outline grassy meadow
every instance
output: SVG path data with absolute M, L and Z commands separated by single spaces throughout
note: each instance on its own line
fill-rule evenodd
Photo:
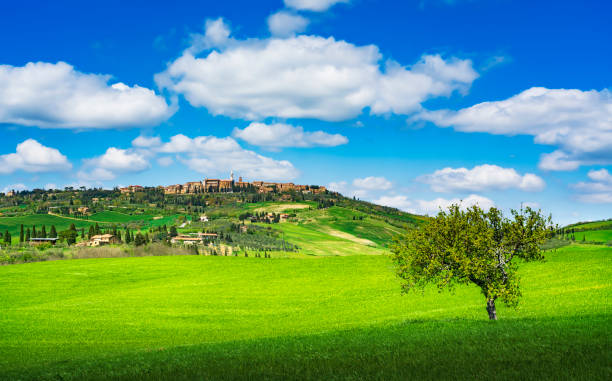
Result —
M 499 307 L 500 322 L 488 322 L 483 298 L 475 287 L 458 287 L 454 293 L 439 293 L 434 289 L 402 296 L 388 256 L 382 255 L 327 256 L 284 259 L 191 256 L 95 259 L 41 262 L 0 267 L 0 379 L 279 379 L 380 379 L 567 379 L 602 380 L 612 378 L 612 309 L 612 248 L 576 244 L 549 252 L 545 263 L 521 263 L 523 297 L 518 310 Z M 302 234 L 310 228 L 314 240 L 321 232 L 311 227 L 280 223 L 286 234 Z M 361 245 L 366 251 L 380 248 Z

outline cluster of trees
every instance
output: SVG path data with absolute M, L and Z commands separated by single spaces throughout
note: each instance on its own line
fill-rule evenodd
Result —
M 253 213 L 249 212 L 239 214 L 239 220 L 242 221 L 249 219 L 252 222 L 275 223 L 280 223 L 280 214 L 276 213 L 258 212 Z
M 55 226 L 53 224 L 50 228 L 48 233 L 45 224 L 39 229 L 36 228 L 36 225 L 33 225 L 31 230 L 28 226 L 26 229 L 22 223 L 20 226 L 19 243 L 27 242 L 32 238 L 57 238 L 58 234 Z M 4 244 L 10 245 L 12 241 L 12 236 L 7 229 L 3 236 L 0 232 L 0 238 L 6 243 Z

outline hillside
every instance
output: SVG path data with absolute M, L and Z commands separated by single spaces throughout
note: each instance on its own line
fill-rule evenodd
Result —
M 402 296 L 387 256 L 311 257 L 295 259 L 187 256 L 59 261 L 0 267 L 1 308 L 0 341 L 0 379 L 252 379 L 472 379 L 475 373 L 484 379 L 610 379 L 610 352 L 611 247 L 572 245 L 547 254 L 546 263 L 520 263 L 524 297 L 518 310 L 499 307 L 500 322 L 487 322 L 482 296 L 475 287 L 459 286 L 454 293 L 439 293 L 434 289 Z
M 581 222 L 569 225 L 563 228 L 561 234 L 567 236 L 576 241 L 598 243 L 604 243 L 612 245 L 612 219 L 587 222 Z
M 142 235 L 145 244 L 166 244 L 171 252 L 176 245 L 170 244 L 174 236 L 194 237 L 203 232 L 215 237 L 202 243 L 198 250 L 210 254 L 248 255 L 249 251 L 259 254 L 279 256 L 375 254 L 382 254 L 395 237 L 409 228 L 424 222 L 426 218 L 402 212 L 398 210 L 344 197 L 337 193 L 327 191 L 318 193 L 274 192 L 263 194 L 248 191 L 170 195 L 157 188 L 145 188 L 132 194 L 102 189 L 21 192 L 11 197 L 0 197 L 0 232 L 10 232 L 13 249 L 3 255 L 0 261 L 11 263 L 44 259 L 81 257 L 71 249 L 73 244 L 87 244 L 93 234 L 108 233 L 117 236 L 126 256 L 133 250 L 136 235 Z M 31 252 L 20 243 L 22 225 L 24 230 L 24 240 L 45 228 L 47 234 L 53 226 L 60 234 L 60 242 L 53 251 L 43 252 L 37 251 Z M 75 236 L 72 244 L 62 237 Z M 116 256 L 120 254 L 117 250 L 107 255 Z

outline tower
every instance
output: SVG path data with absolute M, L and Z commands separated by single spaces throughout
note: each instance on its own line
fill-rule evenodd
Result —
M 234 175 L 233 170 L 231 170 L 230 175 L 230 179 L 233 183 L 234 179 Z

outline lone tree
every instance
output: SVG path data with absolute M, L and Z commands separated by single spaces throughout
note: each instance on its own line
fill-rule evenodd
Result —
M 404 292 L 433 283 L 440 289 L 451 289 L 457 284 L 475 283 L 481 290 L 486 299 L 486 309 L 491 320 L 497 320 L 495 302 L 499 297 L 507 306 L 516 307 L 521 294 L 515 258 L 531 261 L 544 260 L 540 246 L 553 231 L 550 217 L 545 219 L 539 211 L 535 211 L 528 207 L 519 211 L 512 210 L 512 219 L 505 218 L 499 209 L 491 208 L 487 213 L 476 205 L 463 212 L 458 205 L 451 205 L 447 211 L 440 211 L 438 215 L 420 228 L 411 230 L 404 236 L 396 240 L 392 248 L 392 257 L 395 263 L 398 276 L 403 280 L 402 288 Z

